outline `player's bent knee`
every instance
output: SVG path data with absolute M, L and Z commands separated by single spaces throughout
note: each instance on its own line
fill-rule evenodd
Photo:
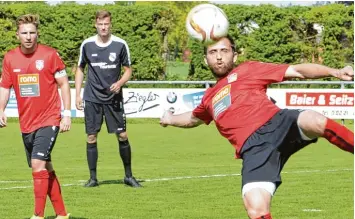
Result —
M 34 172 L 38 172 L 46 169 L 46 161 L 41 160 L 37 159 L 31 159 L 31 163 L 32 171 Z
M 128 137 L 127 132 L 123 132 L 118 134 L 117 135 L 119 141 L 124 141 L 128 140 Z
M 96 143 L 97 141 L 97 135 L 88 135 L 87 138 L 87 142 L 91 144 L 92 143 Z
M 301 136 L 303 140 L 311 140 L 318 137 L 323 135 L 327 121 L 327 118 L 321 114 L 312 110 L 306 110 L 302 112 L 301 112 L 297 121 Z

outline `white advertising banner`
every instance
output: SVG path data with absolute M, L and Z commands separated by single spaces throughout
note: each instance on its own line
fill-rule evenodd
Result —
M 181 89 L 177 88 L 171 89 L 162 89 L 158 88 L 144 89 L 139 89 L 128 88 L 123 89 L 124 101 L 124 106 L 127 117 L 132 118 L 159 118 L 165 110 L 170 110 L 177 114 L 193 110 L 201 101 L 204 94 L 205 89 Z M 354 119 L 354 94 L 352 90 L 346 89 L 268 89 L 267 95 L 275 101 L 275 104 L 281 108 L 298 109 L 312 109 L 332 119 Z M 18 117 L 17 107 L 17 103 L 13 89 L 10 95 L 10 99 L 5 111 L 8 117 Z M 72 117 L 84 117 L 83 112 L 75 109 L 75 89 L 71 89 L 72 107 Z
M 318 112 L 330 118 L 335 119 L 354 119 L 354 92 L 349 89 L 269 89 L 267 93 L 269 97 L 270 97 L 276 100 L 276 104 L 281 108 L 296 109 L 310 109 Z

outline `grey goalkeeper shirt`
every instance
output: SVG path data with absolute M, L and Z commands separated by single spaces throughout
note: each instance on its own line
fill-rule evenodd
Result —
M 84 91 L 83 100 L 97 103 L 106 104 L 112 103 L 113 99 L 116 98 L 122 97 L 122 89 L 119 94 L 115 94 L 110 91 L 110 86 L 119 80 L 121 72 L 121 66 L 125 66 L 129 67 L 131 65 L 129 49 L 127 43 L 122 39 L 111 34 L 110 40 L 103 45 L 97 43 L 98 36 L 96 35 L 83 41 L 80 48 L 80 54 L 78 66 L 84 69 L 87 64 L 88 68 Z

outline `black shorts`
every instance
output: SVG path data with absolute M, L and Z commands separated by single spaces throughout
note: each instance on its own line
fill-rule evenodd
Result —
M 242 148 L 241 155 L 243 160 L 242 177 L 242 188 L 246 183 L 257 182 L 271 182 L 275 183 L 277 188 L 282 182 L 280 174 L 283 167 L 291 155 L 308 145 L 317 141 L 317 139 L 307 141 L 302 139 L 297 123 L 298 117 L 301 111 L 297 110 L 292 110 L 284 109 L 276 113 L 272 118 L 256 131 L 247 139 Z
M 29 167 L 31 167 L 31 159 L 36 159 L 44 161 L 51 161 L 51 152 L 55 144 L 57 136 L 58 136 L 59 128 L 58 126 L 48 126 L 37 129 L 36 131 L 35 131 L 31 133 L 22 133 L 23 142 L 24 142 L 25 149 L 27 160 Z
M 96 134 L 100 132 L 103 121 L 104 116 L 106 124 L 108 133 L 115 133 L 119 134 L 126 131 L 126 117 L 124 112 L 123 103 L 122 101 L 115 101 L 111 104 L 101 104 L 88 101 L 85 101 L 84 108 L 86 134 Z

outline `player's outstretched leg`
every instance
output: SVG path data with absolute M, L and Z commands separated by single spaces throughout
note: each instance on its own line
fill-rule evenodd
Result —
M 309 110 L 307 110 L 300 113 L 298 120 L 298 125 L 306 136 L 312 138 L 318 137 L 322 137 L 326 139 L 331 143 L 335 145 L 339 148 L 350 153 L 354 154 L 354 133 L 348 129 L 344 126 L 328 118 L 317 112 Z
M 98 183 L 97 176 L 97 163 L 98 157 L 97 140 L 97 136 L 95 135 L 88 135 L 87 142 L 87 160 L 90 173 L 90 178 L 84 186 L 87 187 L 95 187 L 99 185 Z
M 353 154 L 354 154 L 354 133 L 348 129 L 344 126 L 339 124 L 333 120 L 329 119 L 327 119 L 327 120 L 324 133 L 322 137 L 326 138 L 329 142 L 335 145 L 343 150 L 347 151 Z
M 131 147 L 127 137 L 127 133 L 125 132 L 124 132 L 117 135 L 119 142 L 119 150 L 122 161 L 124 166 L 125 172 L 125 174 L 124 183 L 129 186 L 134 187 L 141 187 L 141 186 L 137 180 L 133 177 L 131 167 Z

